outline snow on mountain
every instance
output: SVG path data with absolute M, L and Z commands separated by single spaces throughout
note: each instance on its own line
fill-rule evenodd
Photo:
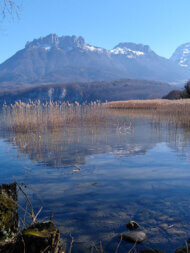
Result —
M 71 51 L 75 49 L 79 49 L 84 51 L 88 51 L 97 53 L 118 55 L 126 55 L 127 58 L 135 58 L 139 56 L 143 56 L 149 54 L 153 52 L 150 48 L 151 47 L 142 44 L 128 43 L 121 43 L 117 45 L 117 46 L 110 50 L 108 50 L 98 47 L 93 46 L 86 43 L 83 37 L 69 36 L 63 36 L 59 37 L 59 36 L 55 34 L 51 34 L 45 37 L 40 37 L 39 39 L 35 39 L 31 42 L 27 42 L 25 47 L 26 49 L 33 48 L 40 48 L 44 49 L 48 51 L 54 48 L 60 49 L 66 52 Z
M 149 46 L 141 44 L 137 44 L 133 43 L 129 42 L 131 43 L 120 43 L 113 49 L 109 51 L 114 54 L 120 54 L 125 55 L 129 58 L 134 58 L 140 56 L 144 56 L 152 53 L 153 52 L 150 48 Z
M 171 60 L 181 66 L 181 67 L 188 68 L 190 67 L 190 43 L 185 43 L 187 44 L 184 44 L 178 47 L 170 59 Z
M 141 56 L 145 54 L 144 52 L 140 51 L 136 51 L 129 49 L 131 48 L 125 48 L 127 47 L 123 48 L 117 47 L 117 48 L 110 50 L 110 52 L 117 55 L 120 54 L 125 55 L 129 58 L 135 58 L 137 56 Z
M 63 36 L 59 37 L 59 36 L 55 34 L 51 34 L 45 37 L 40 37 L 39 39 L 35 39 L 31 42 L 27 42 L 25 47 L 26 49 L 33 48 L 42 48 L 48 51 L 52 49 L 53 48 L 58 48 L 64 51 L 71 51 L 75 49 L 80 49 L 86 51 L 109 54 L 121 55 L 125 55 L 129 58 L 134 58 L 138 56 L 142 56 L 146 54 L 151 53 L 152 51 L 149 46 L 146 46 L 142 44 L 128 43 L 121 43 L 117 45 L 117 46 L 110 50 L 103 49 L 103 48 L 93 46 L 86 43 L 83 37 L 69 36 Z

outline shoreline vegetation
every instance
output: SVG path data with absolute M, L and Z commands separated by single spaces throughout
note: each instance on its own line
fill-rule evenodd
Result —
M 8 105 L 4 104 L 0 112 L 1 116 L 1 129 L 5 129 L 9 131 L 20 132 L 38 132 L 50 129 L 50 130 L 70 126 L 86 126 L 86 125 L 95 127 L 97 126 L 109 124 L 115 122 L 115 116 L 123 114 L 135 117 L 146 117 L 150 118 L 157 123 L 163 121 L 170 124 L 180 125 L 187 128 L 190 128 L 190 99 L 169 100 L 163 99 L 153 99 L 151 100 L 138 100 L 118 101 L 102 103 L 98 101 L 87 104 L 80 104 L 76 102 L 72 104 L 65 102 L 51 102 L 42 103 L 38 100 L 34 102 L 24 103 L 19 101 L 12 105 Z
M 110 109 L 114 111 L 118 111 L 119 110 L 121 112 L 126 113 L 132 116 L 145 117 L 151 118 L 154 122 L 158 124 L 159 123 L 165 122 L 169 125 L 173 125 L 176 127 L 181 126 L 185 128 L 190 128 L 190 99 L 169 100 L 165 99 L 155 99 L 151 100 L 135 100 L 121 101 L 109 102 L 105 104 L 106 108 Z
M 5 253 L 38 253 L 46 252 L 57 253 L 62 252 L 62 247 L 60 237 L 60 233 L 58 229 L 52 221 L 51 216 L 50 219 L 42 222 L 38 222 L 38 217 L 42 210 L 43 206 L 35 213 L 31 202 L 26 192 L 22 189 L 27 187 L 16 182 L 12 182 L 14 183 L 0 185 L 0 252 Z M 18 196 L 20 192 L 23 196 L 25 201 L 25 205 L 21 205 L 20 206 Z M 20 216 L 20 210 L 24 214 Z
M 177 109 L 179 109 L 176 111 L 181 111 L 188 108 L 185 107 L 190 105 L 190 99 L 169 100 L 167 99 L 151 99 L 149 100 L 134 100 L 122 101 L 118 101 L 108 102 L 105 104 L 107 108 L 112 109 L 118 109 L 143 110 L 155 110 L 160 111 L 162 110 L 166 112 L 172 112 Z
M 51 102 L 42 103 L 38 100 L 34 102 L 24 103 L 21 101 L 17 102 L 14 104 L 8 105 L 4 104 L 1 111 L 1 128 L 5 129 L 9 131 L 22 132 L 30 132 L 35 131 L 39 132 L 43 130 L 53 129 L 68 126 L 80 125 L 80 126 L 88 124 L 94 125 L 99 124 L 105 121 L 107 117 L 101 103 L 99 101 L 88 104 L 80 104 L 76 102 L 72 104 L 65 102 Z

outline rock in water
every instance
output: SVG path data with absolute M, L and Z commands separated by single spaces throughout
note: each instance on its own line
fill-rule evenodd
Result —
M 127 225 L 126 223 L 126 227 L 130 230 L 134 230 L 138 228 L 139 228 L 139 224 L 138 223 L 134 221 L 130 221 Z
M 22 232 L 23 239 L 25 243 L 25 247 L 26 249 L 30 249 L 29 253 L 44 252 L 44 250 L 48 248 L 48 251 L 52 253 L 57 253 L 59 252 L 60 240 L 60 235 L 59 231 L 55 225 L 54 226 L 53 222 L 49 221 L 49 222 L 40 223 L 36 223 L 32 225 L 26 229 Z
M 21 231 L 18 235 L 13 241 L 6 244 L 1 247 L 1 243 L 0 246 L 0 252 L 3 253 L 19 253 L 23 252 L 30 253 L 40 253 L 44 252 L 53 253 L 61 253 L 62 251 L 62 247 L 61 243 L 59 230 L 57 228 L 51 221 L 47 221 L 49 222 L 37 223 L 36 223 Z
M 0 245 L 9 240 L 14 236 L 15 236 L 18 230 L 18 219 L 17 200 L 18 196 L 17 195 L 16 183 L 11 183 L 13 184 L 6 184 L 0 185 Z
M 139 243 L 143 242 L 146 238 L 146 234 L 144 232 L 140 231 L 133 231 L 135 232 L 131 232 L 122 234 L 122 239 L 128 242 L 133 243 Z

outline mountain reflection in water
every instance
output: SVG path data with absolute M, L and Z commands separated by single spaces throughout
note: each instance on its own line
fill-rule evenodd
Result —
M 56 222 L 64 236 L 71 233 L 75 240 L 72 252 L 86 252 L 94 242 L 102 241 L 106 252 L 113 252 L 118 242 L 118 235 L 127 230 L 125 226 L 130 220 L 136 220 L 147 234 L 148 240 L 142 245 L 138 245 L 139 249 L 148 247 L 162 249 L 171 252 L 177 247 L 182 245 L 189 235 L 190 227 L 190 218 L 189 214 L 190 202 L 189 196 L 190 192 L 189 178 L 190 180 L 189 159 L 190 138 L 188 130 L 172 127 L 168 128 L 163 125 L 158 127 L 152 123 L 150 119 L 141 117 L 131 117 L 119 114 L 119 118 L 114 125 L 109 124 L 92 127 L 71 127 L 41 132 L 27 133 L 1 132 L 0 153 L 0 167 L 5 169 L 0 171 L 0 183 L 9 182 L 15 176 L 21 182 L 25 182 L 38 192 L 46 205 L 42 218 L 53 212 Z M 125 252 L 132 246 L 124 242 L 121 245 L 120 252 Z M 30 194 L 35 208 L 39 205 L 38 198 Z M 119 122 L 122 117 L 122 124 Z

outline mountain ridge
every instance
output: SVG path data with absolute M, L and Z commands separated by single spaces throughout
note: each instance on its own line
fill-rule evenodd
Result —
M 55 84 L 39 85 L 22 88 L 8 91 L 0 92 L 0 105 L 13 103 L 16 101 L 20 100 L 27 103 L 30 101 L 34 101 L 39 100 L 42 102 L 50 101 L 66 101 L 72 103 L 76 101 L 80 103 L 100 100 L 101 102 L 134 99 L 147 99 L 160 98 L 165 95 L 174 88 L 166 83 L 143 80 L 136 80 L 126 79 L 124 80 L 107 81 L 103 82 L 65 83 Z
M 185 43 L 181 45 L 177 48 L 173 54 L 170 59 L 174 62 L 181 66 L 181 67 L 188 68 L 190 69 L 190 42 L 186 43 Z
M 190 76 L 190 70 L 181 66 L 173 60 L 162 57 L 156 54 L 148 45 L 138 44 L 130 42 L 125 42 L 117 44 L 113 49 L 109 50 L 91 45 L 85 42 L 84 38 L 80 36 L 59 36 L 55 34 L 49 34 L 49 35 L 26 43 L 25 48 L 20 50 L 0 65 L 0 85 L 1 89 L 18 87 L 30 85 L 54 83 L 67 82 L 77 82 L 108 81 L 127 78 L 134 79 L 143 79 L 167 82 L 181 83 L 186 81 Z

